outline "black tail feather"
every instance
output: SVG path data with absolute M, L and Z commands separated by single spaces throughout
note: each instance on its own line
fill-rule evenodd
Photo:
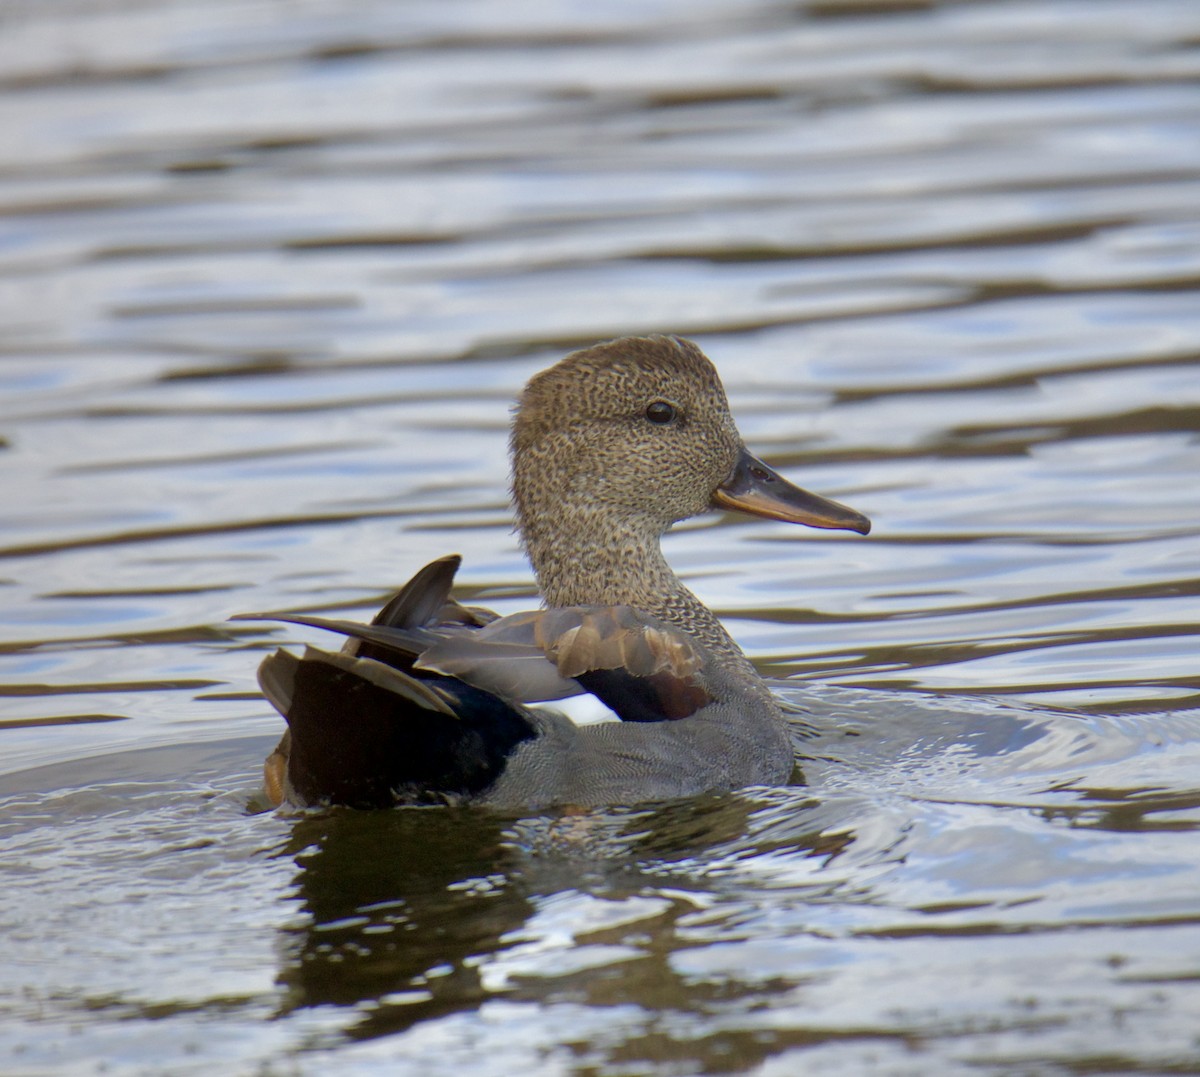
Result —
M 290 801 L 300 804 L 339 804 L 359 808 L 391 807 L 399 803 L 443 802 L 482 794 L 498 777 L 513 749 L 536 732 L 526 713 L 485 692 L 446 678 L 417 678 L 373 660 L 309 649 L 302 659 L 281 650 L 263 661 L 259 677 L 265 693 L 285 716 L 292 734 L 287 770 Z

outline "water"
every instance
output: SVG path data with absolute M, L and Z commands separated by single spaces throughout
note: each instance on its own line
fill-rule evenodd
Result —
M 0 1068 L 15 1074 L 796 1074 L 1026 1074 L 1195 1072 L 1200 1066 L 1200 544 L 1200 8 L 1183 0 L 1128 3 L 570 3 L 4 0 L 0 14 L 0 887 Z M 226 620 L 247 609 L 366 612 L 429 557 L 459 550 L 465 595 L 510 613 L 534 598 L 505 505 L 507 407 L 526 377 L 578 344 L 642 330 L 694 335 L 719 365 L 746 440 L 788 475 L 873 517 L 869 539 L 717 517 L 689 523 L 668 539 L 668 555 L 790 701 L 808 786 L 559 819 L 434 810 L 287 818 L 252 810 L 258 765 L 281 727 L 252 681 L 261 655 L 308 632 Z

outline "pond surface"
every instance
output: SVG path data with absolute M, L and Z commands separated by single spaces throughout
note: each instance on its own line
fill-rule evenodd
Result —
M 971 3 L 729 0 L 491 4 L 476 0 L 2 0 L 0 52 L 0 1069 L 11 1074 L 827 1074 L 1200 1073 L 1200 7 L 1184 0 Z M 666 553 L 791 703 L 807 785 L 563 819 L 439 809 L 287 817 L 253 810 L 259 763 L 282 727 L 253 682 L 262 655 L 317 633 L 226 619 L 249 609 L 366 614 L 431 556 L 462 552 L 462 595 L 508 613 L 536 601 L 506 508 L 505 434 L 510 402 L 528 376 L 579 344 L 652 330 L 694 336 L 719 365 L 746 441 L 792 479 L 871 515 L 868 539 L 716 515 L 678 528 Z

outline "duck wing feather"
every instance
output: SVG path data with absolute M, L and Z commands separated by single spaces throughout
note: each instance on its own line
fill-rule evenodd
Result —
M 630 606 L 578 606 L 529 611 L 502 617 L 456 603 L 448 594 L 461 558 L 451 555 L 427 564 L 368 624 L 337 618 L 301 615 L 240 615 L 239 619 L 266 619 L 322 629 L 344 635 L 354 642 L 344 653 L 374 660 L 418 677 L 431 674 L 455 678 L 513 704 L 553 701 L 590 691 L 624 721 L 656 721 L 686 717 L 711 701 L 704 677 L 705 654 L 700 644 L 686 634 Z

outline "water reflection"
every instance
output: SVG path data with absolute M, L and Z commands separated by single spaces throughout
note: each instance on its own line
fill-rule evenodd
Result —
M 303 927 L 287 929 L 280 981 L 286 988 L 283 1013 L 302 1007 L 369 1003 L 348 1034 L 364 1037 L 394 1031 L 480 999 L 486 994 L 470 959 L 498 950 L 502 939 L 526 921 L 530 905 L 506 879 L 512 860 L 504 848 L 502 821 L 480 812 L 417 809 L 387 812 L 335 812 L 298 822 L 281 856 L 295 857 L 298 871 L 293 885 L 308 919 Z
M 281 1013 L 332 1004 L 351 1010 L 343 1035 L 364 1040 L 399 1032 L 497 996 L 519 1001 L 571 996 L 604 1007 L 628 1000 L 630 976 L 651 996 L 686 998 L 686 989 L 671 968 L 672 947 L 662 945 L 690 917 L 710 904 L 710 881 L 746 862 L 775 857 L 827 859 L 854 841 L 846 830 L 824 835 L 811 798 L 794 798 L 772 824 L 754 823 L 767 801 L 729 795 L 627 812 L 507 819 L 479 809 L 420 809 L 370 813 L 335 811 L 299 819 L 280 855 L 296 860 L 294 889 L 305 915 L 302 922 L 285 929 L 280 982 L 285 988 Z

